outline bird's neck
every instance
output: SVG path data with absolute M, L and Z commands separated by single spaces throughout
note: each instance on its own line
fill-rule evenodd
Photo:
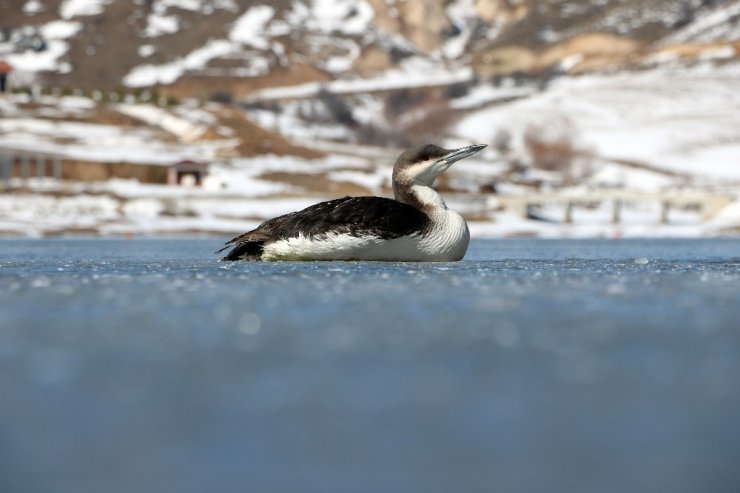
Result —
M 410 205 L 424 212 L 429 213 L 436 211 L 448 209 L 445 202 L 438 192 L 429 186 L 415 183 L 405 184 L 394 183 L 393 187 L 395 199 L 400 202 Z

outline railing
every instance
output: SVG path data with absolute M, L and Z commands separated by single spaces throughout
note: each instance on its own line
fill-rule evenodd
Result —
M 679 206 L 692 206 L 701 210 L 704 220 L 710 219 L 722 209 L 733 201 L 733 196 L 726 194 L 715 194 L 707 192 L 680 191 L 670 192 L 643 192 L 620 190 L 597 190 L 577 193 L 566 191 L 537 193 L 521 195 L 498 195 L 491 197 L 490 201 L 494 202 L 506 209 L 516 212 L 524 217 L 528 216 L 533 208 L 550 204 L 563 206 L 563 223 L 573 223 L 573 210 L 577 205 L 592 204 L 600 204 L 611 201 L 612 207 L 611 223 L 618 224 L 622 221 L 622 209 L 625 203 L 660 203 L 660 222 L 666 225 L 669 221 L 669 214 L 672 207 Z
M 32 99 L 36 101 L 40 100 L 42 96 L 49 96 L 58 97 L 69 96 L 86 97 L 91 99 L 98 103 L 125 103 L 129 104 L 144 103 L 156 104 L 161 107 L 167 107 L 177 105 L 180 101 L 176 98 L 169 96 L 162 95 L 155 90 L 130 90 L 126 89 L 112 90 L 104 90 L 73 88 L 52 86 L 50 87 L 35 84 L 30 86 L 17 86 L 7 87 L 5 93 L 28 94 Z
M 62 161 L 59 156 L 47 154 L 0 150 L 0 181 L 7 182 L 13 178 L 19 178 L 24 181 L 34 178 L 50 178 L 62 180 Z

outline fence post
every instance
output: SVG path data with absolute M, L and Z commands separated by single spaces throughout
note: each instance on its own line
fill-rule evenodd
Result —
M 665 201 L 661 203 L 661 210 L 660 223 L 663 224 L 668 224 L 669 220 L 670 202 L 666 201 Z
M 45 167 L 45 158 L 42 154 L 37 154 L 36 157 L 36 177 L 39 178 L 44 178 L 46 174 Z
M 30 173 L 30 162 L 29 157 L 26 153 L 21 156 L 21 178 L 24 183 L 28 180 Z
M 61 180 L 62 178 L 62 163 L 61 159 L 57 156 L 55 156 L 53 162 L 53 174 L 55 179 L 57 180 Z
M 9 156 L 5 154 L 0 154 L 0 180 L 5 181 L 9 180 L 12 176 L 12 170 L 9 170 L 9 166 L 10 162 Z
M 613 202 L 612 219 L 612 223 L 615 224 L 620 224 L 621 220 L 621 215 L 622 201 L 619 199 L 615 199 Z
M 565 212 L 564 222 L 567 224 L 572 224 L 573 222 L 573 216 L 574 204 L 570 201 L 566 203 Z

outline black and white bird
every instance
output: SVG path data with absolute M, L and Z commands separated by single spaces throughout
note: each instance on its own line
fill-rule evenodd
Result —
M 466 253 L 470 237 L 467 224 L 461 215 L 448 209 L 443 199 L 432 187 L 437 177 L 455 162 L 479 152 L 486 145 L 474 145 L 452 150 L 430 144 L 414 147 L 402 153 L 394 165 L 392 182 L 395 200 L 381 197 L 346 197 L 319 203 L 302 210 L 274 218 L 264 222 L 255 229 L 231 240 L 219 252 L 232 248 L 222 260 L 354 260 L 377 261 L 423 261 L 440 262 L 461 260 Z

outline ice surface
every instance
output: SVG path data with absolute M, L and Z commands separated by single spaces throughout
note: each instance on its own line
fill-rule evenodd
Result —
M 466 261 L 448 264 L 362 263 L 218 263 L 210 253 L 226 240 L 107 240 L 0 241 L 0 342 L 0 396 L 0 422 L 5 460 L 0 461 L 0 481 L 5 491 L 199 492 L 204 490 L 285 491 L 565 492 L 736 491 L 740 483 L 736 458 L 740 452 L 737 379 L 740 369 L 739 335 L 740 243 L 734 241 L 474 241 Z

